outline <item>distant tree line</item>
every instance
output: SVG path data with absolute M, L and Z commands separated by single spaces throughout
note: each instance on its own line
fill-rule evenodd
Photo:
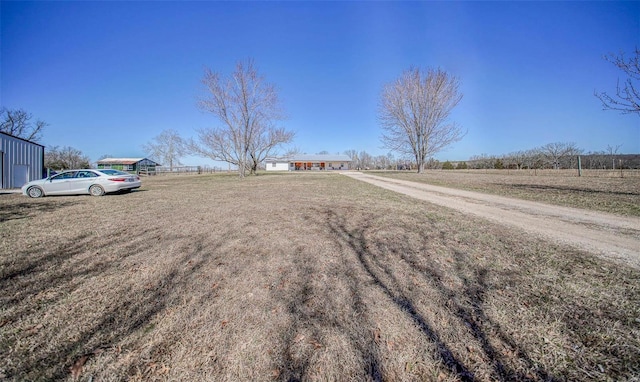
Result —
M 626 168 L 640 168 L 640 155 L 634 154 L 618 154 L 619 146 L 608 146 L 606 150 L 589 152 L 585 153 L 583 149 L 578 148 L 574 143 L 557 142 L 527 150 L 511 152 L 500 156 L 483 154 L 472 156 L 465 164 L 466 168 L 478 169 L 578 169 L 578 155 L 581 160 L 581 168 L 586 169 L 617 169 L 621 167 Z
M 57 170 L 79 169 L 84 168 L 90 168 L 91 164 L 90 159 L 79 150 L 68 146 L 60 148 L 58 146 L 54 146 L 46 150 L 45 155 L 45 167 L 50 169 Z
M 433 170 L 490 169 L 511 169 L 515 170 L 536 169 L 577 169 L 579 155 L 583 169 L 635 169 L 640 169 L 640 154 L 618 154 L 621 145 L 613 146 L 607 146 L 606 150 L 587 152 L 570 142 L 557 142 L 526 150 L 516 151 L 501 155 L 491 155 L 485 154 L 475 155 L 464 161 L 446 161 L 442 162 L 434 158 L 428 158 L 424 163 L 424 168 Z M 342 152 L 352 158 L 352 168 L 362 170 L 416 170 L 418 166 L 414 159 L 409 156 L 403 157 L 396 157 L 392 154 L 374 156 L 364 151 L 351 150 Z M 329 154 L 326 150 L 317 154 Z

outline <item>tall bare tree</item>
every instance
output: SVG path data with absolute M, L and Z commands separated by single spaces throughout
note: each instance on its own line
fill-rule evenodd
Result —
M 627 77 L 622 84 L 618 81 L 616 87 L 616 92 L 614 96 L 611 96 L 605 92 L 594 92 L 595 96 L 601 100 L 604 110 L 615 110 L 620 111 L 624 114 L 635 113 L 640 116 L 640 84 L 637 82 L 640 81 L 640 49 L 636 48 L 634 56 L 627 59 L 622 52 L 618 55 L 609 54 L 604 58 L 613 64 L 625 73 Z
M 0 110 L 0 131 L 20 138 L 35 142 L 38 142 L 42 136 L 42 131 L 48 124 L 40 120 L 35 121 L 35 123 L 31 122 L 32 118 L 31 114 L 22 109 L 8 109 L 3 106 Z
M 458 125 L 449 121 L 449 117 L 454 107 L 458 105 L 463 96 L 459 89 L 459 79 L 440 69 L 425 69 L 411 68 L 402 73 L 401 77 L 384 87 L 379 106 L 379 119 L 384 132 L 381 138 L 384 147 L 404 155 L 410 155 L 414 157 L 418 168 L 418 173 L 424 172 L 426 159 L 452 143 L 460 140 L 464 135 Z
M 161 134 L 153 138 L 153 140 L 144 145 L 143 148 L 150 156 L 164 165 L 168 165 L 172 171 L 175 165 L 180 165 L 180 158 L 186 154 L 186 147 L 185 142 L 175 130 L 168 129 L 162 131 Z
M 276 125 L 277 121 L 283 120 L 284 116 L 275 86 L 267 82 L 258 72 L 251 59 L 246 62 L 238 62 L 233 74 L 225 77 L 206 68 L 202 82 L 208 92 L 207 97 L 200 100 L 198 105 L 202 110 L 212 113 L 221 123 L 221 127 L 198 130 L 198 141 L 192 140 L 189 145 L 190 149 L 197 154 L 211 159 L 224 161 L 237 166 L 240 177 L 245 177 L 247 169 L 254 174 L 258 165 L 278 147 L 293 140 L 294 133 Z

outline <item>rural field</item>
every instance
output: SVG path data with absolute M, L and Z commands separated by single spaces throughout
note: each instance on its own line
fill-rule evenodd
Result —
M 0 195 L 0 380 L 138 381 L 142 380 L 273 381 L 558 381 L 570 380 L 640 381 L 640 269 L 626 266 L 504 226 L 405 196 L 336 173 L 264 174 L 242 180 L 229 174 L 144 177 L 142 188 L 133 193 L 100 197 L 79 196 L 32 199 L 16 194 Z M 632 216 L 640 215 L 639 178 L 608 179 L 541 177 L 503 180 L 496 176 L 441 171 L 424 174 L 385 174 L 406 179 Z
M 625 170 L 621 178 L 619 172 L 608 170 L 584 170 L 584 176 L 578 178 L 576 170 L 496 170 L 452 170 L 450 171 L 428 171 L 419 175 L 413 172 L 379 171 L 371 172 L 377 175 L 475 191 L 559 205 L 632 216 L 640 216 L 640 170 Z

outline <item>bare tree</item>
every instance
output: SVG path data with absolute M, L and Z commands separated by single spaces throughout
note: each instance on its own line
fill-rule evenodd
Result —
M 535 169 L 542 168 L 543 164 L 543 156 L 540 148 L 534 148 L 525 151 L 525 159 L 524 166 L 530 169 Z
M 392 168 L 396 161 L 395 157 L 392 152 L 388 152 L 387 155 L 387 156 L 389 163 L 389 167 Z
M 143 146 L 143 149 L 147 152 L 149 156 L 162 163 L 169 166 L 171 171 L 175 165 L 179 165 L 181 164 L 179 159 L 186 154 L 186 146 L 185 142 L 175 130 L 168 129 L 161 132 L 161 134 L 153 138 L 154 139 Z
M 539 150 L 546 163 L 548 163 L 554 169 L 559 169 L 561 164 L 561 159 L 568 156 L 573 156 L 577 155 L 583 151 L 577 147 L 575 143 L 555 142 L 557 143 L 550 143 L 539 148 Z
M 197 154 L 211 159 L 224 161 L 237 166 L 240 177 L 244 177 L 248 169 L 252 174 L 257 170 L 257 166 L 279 146 L 293 141 L 294 133 L 283 128 L 275 126 L 276 122 L 284 118 L 275 86 L 265 81 L 255 68 L 252 59 L 245 63 L 239 61 L 232 76 L 224 77 L 207 69 L 202 82 L 209 92 L 208 97 L 199 101 L 199 107 L 203 110 L 211 113 L 222 123 L 222 127 L 198 130 L 198 142 L 192 140 L 188 147 Z
M 302 154 L 302 150 L 298 147 L 296 146 L 294 146 L 289 148 L 285 151 L 284 156 L 287 157 L 296 156 Z
M 37 142 L 41 139 L 42 131 L 48 124 L 40 120 L 35 121 L 35 123 L 31 123 L 32 115 L 22 109 L 13 110 L 2 107 L 0 110 L 0 131 L 20 138 L 35 142 Z
M 619 144 L 615 146 L 607 145 L 607 149 L 606 151 L 608 154 L 610 158 L 612 165 L 612 169 L 615 169 L 615 159 L 618 153 L 618 151 L 622 145 L 623 144 Z
M 57 170 L 78 169 L 91 167 L 90 163 L 90 159 L 79 150 L 68 146 L 61 148 L 54 146 L 45 152 L 45 167 Z
M 374 167 L 377 169 L 387 169 L 391 168 L 393 162 L 392 161 L 387 155 L 379 155 L 374 158 Z
M 440 69 L 427 69 L 426 72 L 416 68 L 411 68 L 403 73 L 396 81 L 385 86 L 382 95 L 379 107 L 379 117 L 384 133 L 382 138 L 383 146 L 404 155 L 411 155 L 415 158 L 419 173 L 423 172 L 426 159 L 452 143 L 460 140 L 463 135 L 460 128 L 455 123 L 449 122 L 449 117 L 452 110 L 462 100 L 462 94 L 459 90 L 459 79 Z
M 603 151 L 597 151 L 595 152 L 591 152 L 587 153 L 586 158 L 585 168 L 594 169 L 607 169 L 607 163 L 610 163 L 607 153 Z
M 508 168 L 514 167 L 519 170 L 523 168 L 527 159 L 527 153 L 524 151 L 517 151 L 506 154 L 503 159 Z
M 358 155 L 358 168 L 363 169 L 367 170 L 373 167 L 373 158 L 370 154 L 363 150 Z
M 638 82 L 640 79 L 640 49 L 636 48 L 633 57 L 626 59 L 622 52 L 618 55 L 609 54 L 604 58 L 623 71 L 627 76 L 623 83 L 617 82 L 615 95 L 611 96 L 605 92 L 594 92 L 594 95 L 602 101 L 603 110 L 615 110 L 620 111 L 624 114 L 635 113 L 640 116 L 640 88 Z
M 358 167 L 358 154 L 357 150 L 353 149 L 349 149 L 351 150 L 346 150 L 342 153 L 345 155 L 346 155 L 351 158 L 352 162 L 352 167 Z

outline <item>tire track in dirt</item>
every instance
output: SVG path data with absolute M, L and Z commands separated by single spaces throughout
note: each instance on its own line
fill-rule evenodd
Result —
M 629 266 L 640 269 L 640 218 L 620 216 L 592 211 L 553 205 L 494 195 L 430 185 L 421 183 L 381 177 L 357 172 L 344 172 L 343 175 L 421 200 L 456 210 L 463 213 L 477 216 L 497 223 L 514 227 L 550 240 L 596 254 Z

